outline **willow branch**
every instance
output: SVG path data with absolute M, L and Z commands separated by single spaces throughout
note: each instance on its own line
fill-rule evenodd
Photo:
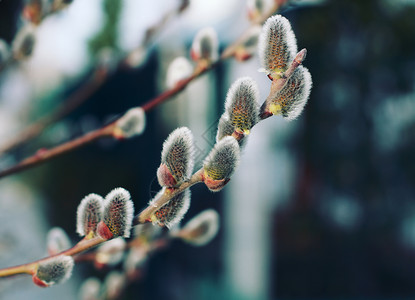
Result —
M 33 275 L 36 271 L 40 263 L 61 255 L 68 256 L 73 256 L 93 248 L 106 241 L 106 240 L 98 236 L 91 239 L 83 239 L 73 247 L 69 249 L 51 256 L 38 260 L 25 264 L 7 268 L 0 269 L 0 277 L 7 277 L 20 274 L 28 274 Z
M 29 168 L 44 162 L 48 160 L 73 150 L 106 136 L 113 136 L 113 132 L 117 119 L 114 122 L 108 125 L 91 132 L 77 139 L 65 143 L 49 150 L 42 150 L 36 154 L 24 160 L 18 164 L 0 172 L 0 178 L 10 175 Z M 183 90 L 192 82 L 207 72 L 213 69 L 226 60 L 234 56 L 237 46 L 242 42 L 239 38 L 236 42 L 230 45 L 224 50 L 219 59 L 215 62 L 196 69 L 194 73 L 186 79 L 182 80 L 174 87 L 166 91 L 142 105 L 143 112 L 148 112 L 160 104 L 173 97 Z M 263 22 L 275 11 L 275 7 L 270 13 L 265 15 L 261 21 Z M 248 28 L 243 35 L 250 29 Z
M 0 148 L 0 154 L 9 151 L 41 134 L 43 130 L 52 124 L 55 123 L 69 114 L 82 104 L 101 87 L 106 80 L 106 73 L 101 70 L 94 71 L 94 73 L 85 84 L 67 99 L 63 103 L 63 105 L 59 107 L 49 115 L 45 116 L 34 123 L 30 125 L 21 132 L 12 140 L 11 140 Z
M 40 135 L 44 129 L 62 119 L 84 103 L 109 79 L 108 70 L 98 66 L 88 81 L 65 100 L 61 102 L 64 103 L 50 114 L 36 121 L 27 127 L 14 138 L 0 148 L 0 154 L 7 152 L 28 141 Z M 166 13 L 160 22 L 147 29 L 142 47 L 148 47 L 154 38 L 166 25 L 173 17 L 180 14 L 187 8 L 188 2 L 183 0 L 179 8 Z M 123 60 L 132 53 L 127 53 L 124 58 L 119 61 L 117 69 L 124 67 L 128 67 Z M 0 71 L 13 61 L 13 56 L 4 65 L 0 65 Z M 42 20 L 55 11 L 43 16 Z
M 0 178 L 13 174 L 37 165 L 43 163 L 68 152 L 86 145 L 95 141 L 103 137 L 113 136 L 113 134 L 115 127 L 115 121 L 101 128 L 86 134 L 78 138 L 62 144 L 56 147 L 49 149 L 42 149 L 38 150 L 35 154 L 25 159 L 19 163 L 11 167 L 0 172 Z
M 175 188 L 166 188 L 165 193 L 153 203 L 146 208 L 139 214 L 135 217 L 133 221 L 133 225 L 137 225 L 141 223 L 145 223 L 149 221 L 149 219 L 153 213 L 166 204 L 175 196 L 179 194 L 185 190 L 198 183 L 203 182 L 203 177 L 204 169 L 202 168 L 192 175 L 192 176 L 189 180 L 182 183 L 179 187 Z

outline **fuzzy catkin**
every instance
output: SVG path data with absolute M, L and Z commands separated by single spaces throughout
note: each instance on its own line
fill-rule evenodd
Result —
M 97 226 L 100 221 L 101 221 L 102 217 L 103 203 L 104 199 L 99 195 L 92 193 L 82 199 L 82 200 L 78 207 L 77 212 L 77 232 L 80 236 L 84 236 L 92 232 L 96 232 Z
M 295 36 L 289 21 L 284 17 L 280 15 L 276 15 L 269 18 L 264 25 L 259 40 L 259 52 L 260 60 L 264 70 L 269 74 L 273 74 L 275 73 L 279 74 L 284 72 L 288 69 L 289 65 L 294 59 L 297 52 L 297 45 Z
M 239 145 L 235 138 L 229 136 L 223 138 L 216 144 L 207 157 L 204 162 L 204 167 L 205 175 L 214 180 L 221 180 L 230 178 L 230 177 L 238 165 L 239 164 L 240 152 Z
M 219 49 L 218 38 L 215 30 L 211 27 L 207 27 L 200 30 L 196 35 L 193 41 L 192 46 L 192 51 L 193 55 L 196 60 L 203 59 L 207 60 L 212 62 L 217 60 L 219 55 Z
M 188 210 L 190 206 L 190 190 L 187 189 L 183 192 L 175 196 L 166 204 L 157 210 L 153 215 L 152 220 L 153 224 L 155 224 L 169 228 L 180 222 Z M 164 192 L 163 188 L 150 203 L 150 205 L 160 197 Z
M 249 133 L 250 129 L 258 122 L 258 110 L 259 112 L 258 104 L 259 94 L 258 87 L 255 81 L 248 77 L 243 77 L 233 83 L 228 92 L 225 104 L 225 108 L 229 118 L 229 120 L 237 131 L 241 133 Z
M 128 191 L 122 188 L 116 188 L 109 193 L 104 200 L 104 204 L 103 221 L 108 228 L 110 230 L 114 237 L 122 236 L 126 238 L 130 237 L 130 232 L 133 218 L 134 210 L 133 204 L 131 200 L 130 195 Z
M 167 167 L 177 184 L 189 179 L 193 171 L 194 159 L 194 153 L 193 136 L 190 130 L 186 127 L 182 127 L 175 130 L 171 133 L 163 144 L 163 148 L 161 156 L 161 164 Z M 163 178 L 163 173 L 158 172 L 157 176 L 161 186 L 170 186 Z
M 215 210 L 211 209 L 207 209 L 197 215 L 190 220 L 181 230 L 184 234 L 180 236 L 186 241 L 186 242 L 195 246 L 201 246 L 205 245 L 211 241 L 216 235 L 219 229 L 219 215 Z
M 309 97 L 312 85 L 311 75 L 307 68 L 299 66 L 292 75 L 287 81 L 281 90 L 272 98 L 271 103 L 271 112 L 276 113 L 280 112 L 282 116 L 286 119 L 290 121 L 296 119 L 301 113 Z
M 49 286 L 57 283 L 61 283 L 65 281 L 70 278 L 74 265 L 74 259 L 70 256 L 65 256 L 61 255 L 47 260 L 47 261 L 40 262 L 35 276 Z

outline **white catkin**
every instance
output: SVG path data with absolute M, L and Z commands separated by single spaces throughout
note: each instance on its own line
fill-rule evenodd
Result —
M 64 230 L 62 228 L 58 227 L 53 227 L 55 228 L 50 229 L 47 236 L 47 246 L 49 254 L 52 255 L 59 253 L 70 248 L 71 246 L 71 242 L 68 236 Z
M 125 286 L 127 282 L 126 277 L 126 275 L 118 271 L 111 271 L 107 276 L 105 279 L 104 283 L 104 287 L 106 298 L 104 299 L 118 299 L 120 298 Z
M 51 285 L 58 283 L 62 283 L 71 277 L 72 272 L 74 265 L 74 261 L 71 256 L 67 256 L 61 255 L 47 260 L 40 263 L 37 270 L 36 275 L 39 279 L 45 282 L 46 284 Z
M 208 209 L 203 211 L 191 219 L 182 229 L 183 232 L 188 232 L 188 238 L 185 237 L 183 238 L 186 242 L 195 246 L 202 246 L 208 244 L 216 235 L 219 229 L 219 215 L 214 209 Z M 195 235 L 191 234 L 195 232 Z
M 189 188 L 183 192 L 179 194 L 174 197 L 166 204 L 157 210 L 153 215 L 152 222 L 156 225 L 165 226 L 169 229 L 180 222 L 188 210 L 190 205 L 191 194 Z M 154 198 L 150 203 L 151 206 L 164 192 L 163 188 Z
M 219 119 L 217 132 L 216 137 L 216 143 L 220 141 L 223 137 L 230 136 L 234 133 L 235 129 L 235 128 L 229 119 L 228 113 L 225 111 L 222 115 L 220 119 Z M 244 147 L 249 136 L 245 136 L 238 141 L 240 147 Z
M 245 50 L 246 51 L 251 54 L 254 54 L 257 49 L 259 38 L 262 28 L 261 26 L 257 25 L 250 27 L 242 42 L 242 44 Z
M 119 237 L 114 239 L 110 240 L 99 246 L 96 252 L 96 261 L 103 264 L 113 266 L 121 262 L 124 256 L 124 252 L 127 247 L 127 244 L 124 238 Z
M 98 224 L 101 221 L 102 217 L 103 203 L 104 199 L 99 195 L 92 193 L 82 199 L 82 200 L 78 207 L 77 212 L 77 233 L 81 236 L 85 236 L 91 231 L 95 232 Z
M 145 128 L 146 122 L 146 118 L 144 110 L 140 107 L 136 107 L 129 110 L 116 122 L 116 126 L 122 131 L 123 137 L 128 138 L 134 137 L 142 134 Z
M 163 144 L 163 147 L 161 155 L 161 163 L 165 164 L 177 181 L 178 182 L 187 180 L 191 177 L 194 165 L 194 141 L 193 135 L 190 130 L 186 127 L 182 127 L 173 131 L 168 137 Z
M 90 277 L 83 282 L 79 290 L 79 293 L 78 298 L 81 300 L 96 300 L 100 299 L 100 297 L 101 283 L 99 279 L 94 277 Z
M 131 235 L 130 234 L 134 213 L 134 207 L 130 195 L 128 191 L 122 188 L 115 188 L 105 197 L 104 204 L 103 222 L 111 229 L 112 227 L 117 232 L 111 231 L 115 237 L 120 236 L 127 238 Z
M 229 122 L 229 117 L 226 111 L 225 111 L 219 120 L 218 124 L 218 128 L 216 136 L 216 142 L 218 142 L 223 138 L 226 136 L 231 136 L 234 131 L 234 127 L 230 121 Z
M 193 41 L 192 46 L 192 50 L 196 55 L 200 59 L 205 59 L 211 61 L 217 61 L 219 54 L 219 47 L 218 38 L 215 30 L 211 27 L 207 27 L 200 30 L 196 35 Z
M 278 92 L 273 103 L 278 103 L 281 105 L 282 109 L 281 113 L 284 118 L 289 121 L 296 119 L 301 113 L 303 109 L 306 104 L 310 94 L 312 86 L 312 82 L 311 75 L 307 68 L 299 66 L 288 80 L 280 92 Z
M 234 137 L 228 136 L 220 140 L 214 147 L 206 158 L 204 162 L 204 166 L 205 172 L 215 180 L 220 180 L 229 178 L 235 170 L 239 164 L 240 152 L 239 144 Z
M 277 68 L 282 69 L 282 72 L 286 70 L 297 54 L 297 44 L 295 35 L 288 20 L 284 17 L 280 15 L 276 15 L 269 18 L 264 25 L 259 40 L 259 54 L 261 63 L 263 68 L 266 73 L 271 74 L 276 71 Z
M 170 64 L 167 71 L 166 82 L 167 89 L 168 88 L 172 88 L 176 86 L 179 81 L 184 79 L 187 78 L 192 75 L 193 71 L 193 67 L 189 60 L 186 58 L 181 56 L 174 59 Z
M 231 122 L 235 127 L 235 129 L 243 130 L 249 130 L 258 122 L 259 118 L 258 116 L 259 110 L 258 102 L 259 98 L 259 92 L 257 84 L 251 77 L 242 77 L 235 81 L 231 86 L 228 91 L 225 104 L 225 108 Z

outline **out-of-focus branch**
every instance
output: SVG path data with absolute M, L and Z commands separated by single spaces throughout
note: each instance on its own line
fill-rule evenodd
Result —
M 0 172 L 0 178 L 10 175 L 39 164 L 90 143 L 103 137 L 113 136 L 117 137 L 114 133 L 116 120 L 112 123 L 89 133 L 72 141 L 69 141 L 57 147 L 47 150 L 41 150 L 36 154 L 9 168 Z M 238 44 L 242 42 L 239 38 L 236 42 L 230 45 L 225 49 L 220 57 L 216 62 L 196 68 L 195 72 L 187 78 L 181 81 L 175 86 L 173 88 L 166 91 L 142 105 L 142 109 L 146 112 L 150 111 L 158 105 L 164 102 L 180 92 L 189 84 L 202 75 L 218 66 L 222 62 L 235 55 Z M 271 11 L 260 20 L 265 21 L 279 6 L 275 5 Z M 249 27 L 242 36 L 250 29 Z M 139 220 L 143 220 L 141 216 Z M 255 26 L 256 24 L 251 25 Z
M 101 66 L 97 66 L 91 77 L 85 83 L 58 106 L 54 111 L 31 124 L 4 145 L 0 147 L 0 154 L 5 153 L 34 138 L 41 134 L 44 129 L 65 117 L 79 107 L 87 100 L 108 80 L 109 76 L 108 70 Z M 180 6 L 171 11 L 167 12 L 164 17 L 161 18 L 160 22 L 147 29 L 143 43 L 141 46 L 144 52 L 154 38 L 166 25 L 173 17 L 183 12 L 189 4 L 187 0 L 182 0 Z M 117 69 L 128 67 L 124 60 L 132 53 L 128 53 L 119 61 Z M 0 71 L 13 62 L 13 55 L 1 66 L 0 64 Z M 44 19 L 47 15 L 44 15 L 40 21 Z M 52 13 L 51 11 L 48 15 Z
M 0 277 L 7 277 L 16 275 L 21 274 L 28 274 L 33 275 L 36 271 L 40 263 L 48 260 L 54 257 L 62 256 L 73 256 L 80 253 L 97 246 L 102 243 L 106 241 L 106 240 L 98 236 L 91 239 L 86 239 L 82 240 L 73 247 L 69 249 L 54 255 L 29 263 L 17 266 L 1 269 L 0 270 Z

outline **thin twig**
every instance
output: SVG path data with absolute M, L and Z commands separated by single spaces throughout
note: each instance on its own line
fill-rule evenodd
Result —
M 59 255 L 72 256 L 81 253 L 99 245 L 100 244 L 106 241 L 106 240 L 98 236 L 91 239 L 83 239 L 73 247 L 69 249 L 51 256 L 38 260 L 29 263 L 7 268 L 0 269 L 0 277 L 7 277 L 16 275 L 21 274 L 28 274 L 33 275 L 36 271 L 39 264 L 48 260 L 54 257 L 61 256 Z
M 102 72 L 102 70 L 96 70 L 85 84 L 68 98 L 64 101 L 64 105 L 60 106 L 50 114 L 31 124 L 21 132 L 12 140 L 0 148 L 0 154 L 7 152 L 28 141 L 39 135 L 47 127 L 63 118 L 72 112 L 99 89 L 106 80 L 106 73 Z
M 41 155 L 37 154 L 31 156 L 18 164 L 0 172 L 0 178 L 13 174 L 36 165 L 85 145 L 102 137 L 113 135 L 113 131 L 117 120 L 110 124 L 89 133 L 72 141 L 70 141 L 49 150 L 41 150 Z M 164 102 L 184 89 L 190 83 L 205 73 L 215 68 L 220 64 L 235 54 L 237 42 L 238 43 L 242 42 L 238 39 L 236 42 L 228 46 L 217 61 L 201 68 L 197 68 L 193 74 L 187 78 L 181 81 L 174 87 L 166 91 L 142 105 L 142 109 L 146 112 L 151 110 L 158 105 Z M 263 22 L 271 15 L 273 11 L 263 17 Z
M 42 149 L 38 150 L 35 154 L 25 159 L 19 163 L 11 167 L 0 172 L 0 178 L 7 176 L 32 167 L 56 157 L 97 140 L 104 137 L 112 136 L 114 131 L 115 125 L 115 121 L 101 128 L 86 134 L 74 140 L 65 143 L 53 148 L 49 149 Z
M 164 194 L 159 197 L 152 205 L 150 205 L 134 218 L 133 225 L 137 225 L 141 223 L 145 223 L 148 222 L 152 214 L 166 204 L 175 196 L 194 185 L 203 181 L 203 175 L 204 169 L 202 168 L 192 175 L 189 181 L 184 182 L 177 188 L 167 188 L 164 193 Z
M 31 124 L 6 144 L 0 147 L 0 155 L 13 149 L 22 144 L 27 142 L 41 134 L 44 129 L 60 120 L 72 112 L 90 98 L 108 79 L 110 77 L 107 70 L 102 67 L 97 67 L 90 79 L 70 96 L 66 100 L 62 101 L 62 105 L 60 106 L 49 115 L 45 116 Z M 148 47 L 154 38 L 168 22 L 171 19 L 176 15 L 178 15 L 184 11 L 186 7 L 186 1 L 181 1 L 183 2 L 178 8 L 166 13 L 159 23 L 155 24 L 146 31 L 146 35 L 142 47 Z M 124 60 L 132 53 L 127 53 L 118 63 L 117 69 L 121 69 L 121 67 L 128 67 Z M 0 65 L 0 71 L 7 66 L 5 63 L 4 65 Z M 42 17 L 41 22 L 44 18 L 53 13 L 51 12 Z M 7 64 L 12 63 L 9 60 Z

